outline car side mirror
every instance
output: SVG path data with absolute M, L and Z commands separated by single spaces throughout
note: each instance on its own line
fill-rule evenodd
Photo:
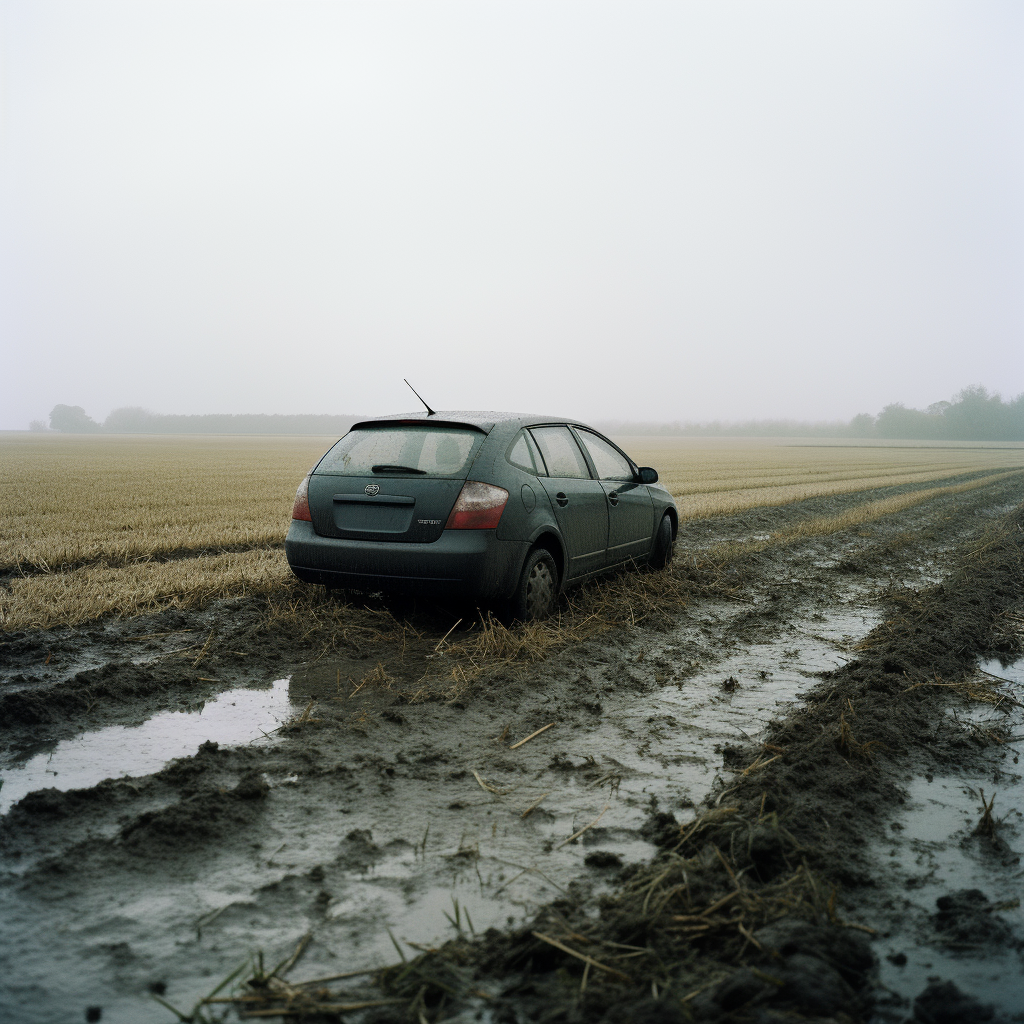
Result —
M 656 470 L 650 467 L 639 467 L 639 481 L 643 484 L 652 484 L 657 483 L 659 478 Z

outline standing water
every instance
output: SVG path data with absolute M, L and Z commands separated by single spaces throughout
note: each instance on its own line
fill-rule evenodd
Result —
M 236 745 L 266 738 L 291 714 L 292 706 L 288 696 L 289 678 L 274 681 L 270 689 L 239 688 L 225 691 L 196 710 L 162 712 L 136 727 L 112 726 L 60 742 L 51 750 L 37 754 L 20 766 L 0 767 L 0 816 L 29 792 L 54 787 L 62 791 L 91 787 L 108 778 L 143 776 L 159 770 L 171 759 L 194 754 L 200 744 L 207 741 Z
M 1019 762 L 1024 734 L 1024 711 L 1007 701 L 1008 712 L 987 704 L 968 718 L 974 725 L 1006 738 L 992 751 L 991 767 L 982 772 L 929 775 L 914 779 L 908 788 L 908 799 L 892 825 L 892 839 L 880 848 L 885 891 L 899 893 L 887 908 L 888 928 L 875 943 L 880 962 L 880 982 L 898 998 L 879 1007 L 876 1021 L 905 1020 L 905 1011 L 929 983 L 952 981 L 964 993 L 1009 1015 L 1024 1014 L 1024 957 L 1015 944 L 1024 938 L 1024 913 L 1019 896 L 1024 875 L 1021 864 L 1024 811 L 1024 779 Z M 1006 668 L 997 660 L 980 663 L 982 673 L 1017 686 L 1024 686 L 1024 658 Z M 953 897 L 967 908 L 955 922 L 950 915 L 948 897 L 973 891 L 981 892 L 986 903 L 972 895 Z M 988 836 L 978 823 L 992 798 L 993 836 Z M 946 921 L 941 918 L 939 900 L 944 900 Z

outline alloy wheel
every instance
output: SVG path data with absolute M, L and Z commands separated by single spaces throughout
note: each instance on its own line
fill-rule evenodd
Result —
M 527 580 L 526 595 L 526 608 L 530 619 L 538 619 L 546 617 L 550 612 L 554 600 L 555 592 L 554 578 L 550 568 L 546 561 L 538 561 L 533 567 Z

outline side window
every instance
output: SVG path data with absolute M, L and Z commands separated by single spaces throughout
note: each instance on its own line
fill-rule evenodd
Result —
M 582 453 L 568 427 L 562 426 L 533 428 L 531 432 L 545 461 L 549 477 L 590 479 L 590 474 Z
M 520 431 L 507 454 L 507 458 L 510 463 L 530 473 L 537 474 L 537 470 L 527 438 L 526 431 Z
M 599 479 L 611 481 L 634 481 L 634 476 L 633 468 L 625 457 L 609 443 L 602 438 L 588 431 L 580 429 L 576 431 L 586 447 L 597 470 Z

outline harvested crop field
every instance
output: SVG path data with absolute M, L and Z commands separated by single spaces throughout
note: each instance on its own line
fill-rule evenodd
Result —
M 191 608 L 218 597 L 280 594 L 292 583 L 283 555 L 283 539 L 296 484 L 334 439 L 321 437 L 212 437 L 0 434 L 0 626 L 10 629 L 82 623 L 106 614 L 131 615 L 167 607 Z M 709 439 L 621 438 L 622 445 L 638 460 L 658 467 L 664 483 L 677 498 L 682 519 L 695 520 L 837 495 L 859 495 L 859 501 L 821 506 L 822 515 L 785 520 L 790 529 L 819 533 L 850 526 L 928 499 L 946 490 L 982 487 L 1024 468 L 1024 448 L 1011 445 L 972 446 L 819 444 Z
M 554 621 L 511 628 L 457 609 L 374 599 L 346 604 L 290 582 L 279 546 L 295 484 L 326 445 L 325 439 L 4 438 L 0 688 L 0 921 L 0 1016 L 15 1021 L 239 1019 L 386 1021 L 1024 1020 L 1024 917 L 1020 905 L 1024 781 L 1018 759 L 1024 728 L 1024 449 L 824 447 L 622 439 L 633 456 L 658 467 L 686 515 L 668 572 L 617 574 L 570 592 Z M 150 466 L 139 505 L 119 503 L 128 467 Z

